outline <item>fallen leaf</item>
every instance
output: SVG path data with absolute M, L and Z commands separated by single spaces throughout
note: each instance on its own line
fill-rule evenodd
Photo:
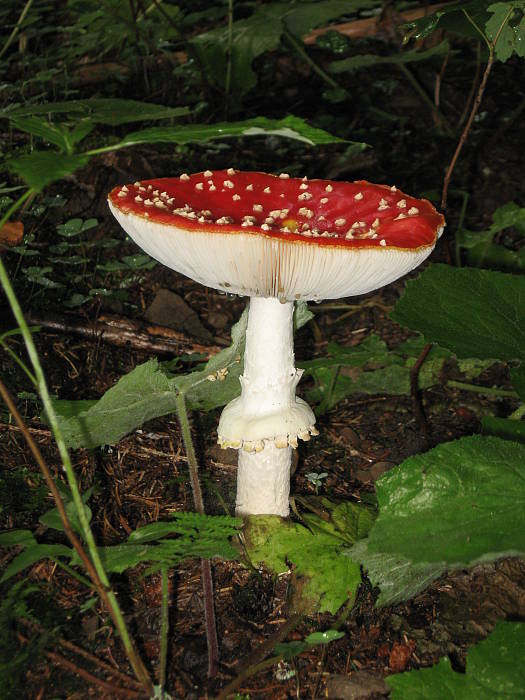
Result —
M 24 226 L 22 222 L 18 221 L 9 221 L 0 230 L 0 244 L 8 246 L 14 246 L 18 245 L 22 242 L 24 231 Z
M 412 654 L 414 647 L 414 643 L 408 644 L 403 644 L 395 642 L 390 652 L 389 659 L 389 666 L 391 670 L 398 673 L 404 671 Z

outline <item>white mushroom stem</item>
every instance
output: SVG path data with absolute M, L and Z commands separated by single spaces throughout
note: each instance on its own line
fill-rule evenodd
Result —
M 250 303 L 244 360 L 244 373 L 241 379 L 243 406 L 247 413 L 264 419 L 289 406 L 295 401 L 296 373 L 293 348 L 293 302 L 281 303 L 278 299 L 251 297 Z M 276 514 L 285 517 L 289 514 L 290 473 L 292 447 L 279 448 L 267 440 L 262 451 L 251 453 L 241 448 L 239 452 L 237 482 L 236 514 L 240 515 L 249 514 Z
M 241 378 L 243 407 L 248 414 L 263 416 L 288 407 L 295 398 L 296 377 L 297 371 L 294 365 L 293 338 L 293 302 L 281 302 L 274 298 L 251 297 L 250 302 L 244 359 L 244 372 Z
M 250 453 L 239 449 L 237 481 L 236 512 L 238 516 L 253 514 L 272 514 L 287 517 L 289 513 L 289 500 L 292 447 L 279 448 L 269 441 L 261 452 Z
M 236 510 L 237 514 L 276 514 L 285 517 L 290 513 L 288 503 L 292 446 L 296 448 L 298 437 L 306 440 L 317 432 L 314 427 L 315 418 L 307 404 L 295 395 L 296 387 L 302 373 L 294 367 L 293 336 L 293 302 L 281 302 L 274 298 L 251 297 L 244 360 L 244 375 L 240 378 L 241 396 L 233 400 L 224 410 L 219 423 L 219 442 L 222 446 L 239 448 Z

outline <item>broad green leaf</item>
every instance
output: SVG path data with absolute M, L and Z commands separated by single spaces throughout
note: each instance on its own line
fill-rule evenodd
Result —
M 189 114 L 189 107 L 168 107 L 161 105 L 138 101 L 114 98 L 93 98 L 84 100 L 76 100 L 29 105 L 21 107 L 7 108 L 0 112 L 0 117 L 12 119 L 27 116 L 61 114 L 73 115 L 77 121 L 81 117 L 88 117 L 94 123 L 99 123 L 113 126 L 140 121 L 150 121 L 185 116 Z
M 521 420 L 515 420 L 490 416 L 484 416 L 482 419 L 482 433 L 492 435 L 509 440 L 514 440 L 521 443 L 525 443 L 525 421 Z
M 265 117 L 259 117 L 237 122 L 221 122 L 214 124 L 199 124 L 170 127 L 153 127 L 128 134 L 123 140 L 115 145 L 115 149 L 146 143 L 175 143 L 182 144 L 194 142 L 205 143 L 213 139 L 265 135 L 271 135 L 298 140 L 311 145 L 320 145 L 330 143 L 345 142 L 340 138 L 332 135 L 322 129 L 311 127 L 303 119 L 290 115 L 282 119 L 269 119 Z M 362 149 L 366 148 L 366 144 L 357 144 Z
M 339 345 L 336 343 L 329 343 L 326 357 L 300 363 L 300 367 L 307 373 L 312 374 L 315 370 L 337 365 L 343 365 L 351 367 L 362 367 L 368 363 L 375 363 L 384 361 L 388 354 L 388 349 L 385 342 L 377 335 L 372 333 L 356 346 L 348 347 Z
M 408 558 L 383 552 L 375 553 L 370 551 L 368 545 L 368 538 L 358 542 L 344 553 L 354 562 L 362 564 L 364 570 L 374 587 L 379 587 L 380 593 L 376 603 L 378 607 L 393 605 L 412 598 L 426 588 L 447 570 L 455 567 L 446 566 L 441 562 L 426 562 L 414 563 Z
M 0 533 L 0 546 L 4 547 L 19 546 L 27 547 L 28 546 L 38 544 L 31 531 L 27 530 L 11 530 Z
M 354 597 L 361 580 L 359 565 L 340 554 L 344 545 L 341 538 L 322 532 L 313 533 L 304 526 L 284 520 L 276 516 L 250 516 L 244 532 L 247 553 L 254 565 L 263 563 L 277 574 L 288 571 L 290 562 L 294 564 L 296 575 L 306 580 L 301 592 L 303 603 L 311 610 L 317 610 L 334 614 L 347 599 Z
M 438 29 L 445 29 L 470 38 L 481 39 L 480 33 L 475 29 L 474 24 L 483 30 L 490 17 L 488 6 L 492 4 L 492 0 L 461 0 L 455 3 L 451 3 L 439 8 L 433 13 L 425 16 L 406 25 L 412 36 L 417 39 L 424 39 Z M 471 17 L 472 23 L 466 16 Z
M 368 547 L 370 552 L 389 554 L 408 559 L 416 563 L 470 564 L 476 561 L 492 560 L 507 555 L 525 555 L 525 445 L 493 437 L 472 436 L 440 445 L 426 453 L 411 457 L 376 481 L 379 514 L 369 534 Z
M 422 333 L 427 342 L 434 342 L 453 351 L 459 357 L 474 357 L 506 360 L 513 359 L 525 359 L 525 278 L 498 272 L 468 268 L 457 269 L 443 264 L 432 264 L 417 279 L 407 282 L 405 292 L 391 313 L 391 317 L 399 323 Z
M 250 17 L 234 22 L 232 28 L 230 85 L 230 94 L 238 98 L 256 85 L 257 76 L 252 67 L 253 60 L 265 52 L 274 50 L 279 46 L 283 32 L 287 29 L 294 34 L 302 35 L 320 24 L 324 24 L 337 17 L 356 10 L 374 6 L 372 0 L 323 0 L 319 2 L 298 4 L 285 2 L 276 2 L 259 5 Z M 229 29 L 226 25 L 192 38 L 192 43 L 195 53 L 211 84 L 223 93 L 226 89 L 227 66 L 230 42 Z
M 169 379 L 157 360 L 149 360 L 136 368 L 122 378 L 98 401 L 85 411 L 79 411 L 72 415 L 72 402 L 67 402 L 62 413 L 62 401 L 54 401 L 54 407 L 58 415 L 62 432 L 66 443 L 73 448 L 83 447 L 92 448 L 106 444 L 113 444 L 125 435 L 148 420 L 175 411 L 176 396 Z
M 12 560 L 6 568 L 0 580 L 0 582 L 4 582 L 25 569 L 31 566 L 42 559 L 55 559 L 59 557 L 70 557 L 73 550 L 65 545 L 55 544 L 30 544 L 17 556 Z
M 73 530 L 82 537 L 84 532 L 79 519 L 76 506 L 74 502 L 71 494 L 68 488 L 61 488 L 61 495 L 70 524 Z M 45 512 L 39 519 L 39 522 L 49 527 L 59 531 L 64 531 L 64 527 L 57 507 Z M 84 507 L 84 513 L 88 522 L 91 522 L 92 514 L 91 509 L 86 505 L 94 490 L 94 486 L 86 491 L 81 496 Z
M 465 252 L 467 265 L 487 268 L 508 272 L 519 272 L 525 269 L 525 249 L 515 251 L 494 242 L 494 236 L 503 230 L 511 228 L 525 236 L 525 209 L 514 202 L 509 202 L 495 210 L 493 217 L 493 223 L 486 231 L 472 231 L 462 228 L 457 234 L 457 243 Z
M 27 133 L 37 136 L 59 147 L 63 152 L 68 152 L 68 146 L 63 133 L 57 125 L 51 124 L 44 119 L 29 116 L 27 117 L 16 117 L 11 119 L 12 125 L 16 128 Z
M 418 49 L 407 50 L 397 54 L 393 53 L 385 56 L 374 54 L 363 54 L 354 56 L 341 60 L 332 62 L 329 68 L 329 72 L 336 74 L 353 71 L 381 64 L 403 64 L 422 61 L 426 60 L 435 56 L 442 56 L 448 52 L 450 48 L 447 40 L 429 49 L 422 51 Z
M 242 373 L 245 336 L 248 314 L 247 309 L 232 329 L 232 344 L 210 359 L 203 369 L 185 375 L 173 376 L 156 360 L 150 360 L 139 366 L 123 377 L 95 403 L 75 407 L 74 402 L 53 401 L 66 443 L 73 448 L 83 447 L 92 448 L 106 444 L 113 444 L 148 420 L 175 412 L 178 392 L 184 395 L 188 409 L 211 410 L 224 405 L 240 394 L 239 378 Z M 307 322 L 312 315 L 301 304 L 297 304 L 294 318 L 296 329 Z M 210 381 L 209 377 L 216 378 L 218 370 L 228 370 L 223 380 Z
M 28 186 L 36 191 L 40 191 L 45 187 L 53 182 L 68 176 L 88 163 L 90 156 L 82 155 L 71 155 L 48 151 L 35 151 L 30 154 L 23 155 L 8 161 L 8 167 L 25 181 Z
M 525 270 L 525 253 L 523 248 L 518 251 L 511 250 L 503 245 L 492 243 L 491 236 L 488 238 L 478 238 L 476 245 L 470 245 L 466 251 L 466 262 L 469 266 L 478 267 L 504 272 L 515 273 L 519 273 Z
M 525 646 L 525 624 L 518 622 L 506 622 L 500 621 L 488 637 L 467 652 L 466 673 L 459 673 L 453 670 L 448 658 L 443 658 L 436 666 L 388 676 L 385 681 L 390 688 L 392 700 L 462 700 L 500 700 L 525 698 L 525 667 L 523 663 L 523 650 Z
M 323 496 L 303 497 L 298 496 L 294 500 L 309 512 L 301 512 L 300 516 L 313 533 L 320 532 L 339 539 L 347 545 L 351 545 L 362 538 L 366 537 L 375 519 L 375 515 L 372 509 L 363 505 L 347 501 L 336 501 Z
M 57 225 L 56 229 L 60 236 L 67 238 L 71 238 L 95 227 L 98 225 L 98 220 L 94 218 L 84 220 L 80 218 L 73 218 L 62 224 Z

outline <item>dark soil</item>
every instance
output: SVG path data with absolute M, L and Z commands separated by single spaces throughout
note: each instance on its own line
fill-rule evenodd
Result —
M 324 125 L 351 139 L 367 141 L 374 149 L 345 160 L 340 149 L 329 147 L 309 150 L 275 140 L 226 142 L 220 147 L 187 147 L 182 156 L 167 149 L 139 149 L 98 159 L 66 183 L 67 206 L 31 224 L 43 248 L 55 240 L 54 225 L 74 216 L 99 217 L 98 236 L 121 236 L 105 206 L 105 193 L 118 182 L 233 165 L 239 168 L 277 171 L 290 163 L 301 175 L 394 182 L 415 194 L 438 189 L 457 139 L 439 132 L 417 94 L 405 86 L 401 74 L 374 69 L 345 78 L 361 99 L 341 108 L 319 101 L 320 84 L 303 64 L 301 75 L 287 53 L 265 70 L 250 109 L 273 116 L 260 105 L 266 88 L 279 115 L 293 110 L 323 126 L 322 111 L 332 110 Z M 237 690 L 254 698 L 370 698 L 387 696 L 381 679 L 389 673 L 431 665 L 447 654 L 458 671 L 464 668 L 467 648 L 485 637 L 499 619 L 525 620 L 525 565 L 521 560 L 507 559 L 442 577 L 414 600 L 379 610 L 365 573 L 356 603 L 341 626 L 345 638 L 297 656 L 286 668 L 266 668 L 243 682 Z M 483 414 L 506 415 L 513 405 L 443 386 L 426 391 L 421 398 L 427 426 L 417 421 L 412 397 L 353 396 L 319 419 L 320 437 L 300 446 L 291 492 L 296 496 L 316 493 L 305 476 L 309 472 L 328 472 L 320 493 L 338 499 L 367 500 L 377 477 L 409 456 L 451 439 L 478 432 Z M 268 571 L 251 571 L 237 562 L 213 562 L 220 663 L 218 677 L 208 680 L 200 563 L 191 560 L 170 573 L 169 690 L 173 698 L 213 697 L 244 668 L 254 653 L 275 636 L 293 613 L 291 574 L 274 579 Z M 179 428 L 174 416 L 152 421 L 111 448 L 74 452 L 74 466 L 83 491 L 95 487 L 90 503 L 96 540 L 101 544 L 117 544 L 139 526 L 194 508 Z M 448 211 L 449 232 L 431 259 L 450 262 L 462 191 L 470 192 L 466 226 L 473 229 L 489 225 L 492 211 L 511 200 L 525 204 L 524 130 L 506 121 L 524 98 L 517 88 L 524 64 L 514 59 L 495 67 L 481 111 L 454 176 Z M 36 619 L 47 632 L 45 648 L 71 658 L 56 641 L 59 636 L 93 652 L 113 668 L 132 675 L 105 610 L 98 605 L 81 612 L 91 593 L 52 562 L 43 560 L 26 571 L 26 579 L 39 587 L 30 597 Z M 148 358 L 150 354 L 86 340 L 73 335 L 42 332 L 34 335 L 51 391 L 61 398 L 97 398 L 123 374 Z M 141 319 L 159 290 L 168 289 L 180 296 L 195 313 L 208 337 L 188 336 L 190 341 L 224 345 L 245 301 L 231 299 L 158 266 L 129 285 L 127 300 L 94 301 L 76 312 L 88 321 L 106 312 Z M 339 321 L 344 311 L 316 309 L 315 321 L 298 333 L 296 351 L 298 361 L 324 355 L 328 340 L 354 346 L 373 330 L 393 348 L 408 335 L 386 315 L 404 288 L 401 281 L 366 298 L 346 301 L 357 304 L 356 313 Z M 1 415 L 0 456 L 5 474 L 0 504 L 0 529 L 34 527 L 44 542 L 49 534 L 38 522 L 39 515 L 52 506 L 24 439 L 3 411 Z M 235 452 L 220 450 L 215 443 L 218 412 L 191 416 L 208 514 L 233 513 L 235 486 Z M 137 570 L 113 579 L 128 622 L 153 673 L 159 658 L 160 576 L 142 576 Z M 20 698 L 45 700 L 53 698 L 112 700 L 116 695 L 100 689 L 32 645 L 21 675 Z M 2 353 L 0 374 L 19 403 L 33 436 L 57 478 L 62 478 L 59 458 L 47 428 L 39 419 L 39 404 L 29 396 L 33 387 L 19 366 Z M 467 60 L 452 59 L 443 82 L 442 107 L 453 123 L 459 119 L 474 73 L 474 55 L 469 45 L 457 46 Z M 63 312 L 61 292 L 44 292 L 22 280 L 14 256 L 7 256 L 24 308 L 42 313 Z M 304 617 L 285 640 L 303 639 L 309 632 L 330 628 L 336 620 L 325 614 Z M 436 74 L 428 67 L 413 69 L 425 90 L 432 91 Z M 486 382 L 505 386 L 507 368 L 496 364 Z M 76 657 L 76 663 L 119 685 L 118 677 Z M 382 43 L 367 42 L 358 51 L 385 50 Z M 13 632 L 13 648 L 23 650 L 28 642 Z M 14 337 L 9 347 L 25 358 L 22 342 Z M 396 117 L 388 126 L 377 109 Z M 9 549 L 0 560 L 0 569 L 13 557 Z M 119 256 L 134 249 L 122 240 Z M 364 92 L 359 76 L 372 87 Z M 5 328 L 13 327 L 6 310 Z M 386 78 L 396 89 L 387 93 Z M 35 641 L 42 632 L 27 632 Z

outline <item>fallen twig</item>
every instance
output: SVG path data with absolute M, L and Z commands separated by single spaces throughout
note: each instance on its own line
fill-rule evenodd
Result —
M 215 612 L 214 601 L 213 582 L 210 559 L 201 559 L 201 575 L 203 590 L 206 634 L 208 654 L 208 677 L 212 678 L 217 674 L 219 659 L 219 654 Z M 177 415 L 179 422 L 188 464 L 191 485 L 195 509 L 197 513 L 205 514 L 204 503 L 198 475 L 198 464 L 193 444 L 184 396 L 180 393 L 177 399 Z
M 318 37 L 330 31 L 336 31 L 350 38 L 364 38 L 376 35 L 378 26 L 377 17 L 369 17 L 369 18 L 338 24 L 329 25 L 312 31 L 303 38 L 304 44 L 314 44 Z M 410 22 L 431 14 L 450 3 L 445 2 L 418 8 L 398 13 L 404 22 Z
M 69 334 L 74 334 L 122 347 L 126 347 L 145 352 L 161 354 L 178 355 L 182 353 L 197 353 L 204 354 L 208 358 L 223 349 L 217 345 L 205 345 L 194 341 L 183 334 L 170 328 L 145 323 L 125 318 L 108 315 L 101 316 L 97 321 L 90 321 L 82 317 L 56 314 L 48 314 L 44 315 L 37 312 L 29 312 L 26 317 L 29 324 L 38 326 L 47 331 Z

